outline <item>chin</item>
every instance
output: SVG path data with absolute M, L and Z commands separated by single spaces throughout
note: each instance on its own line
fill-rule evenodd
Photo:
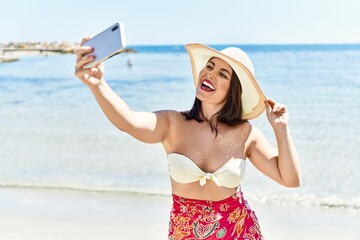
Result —
M 208 96 L 207 96 L 199 89 L 196 90 L 196 96 L 195 94 L 196 98 L 197 98 L 201 101 L 205 100 Z

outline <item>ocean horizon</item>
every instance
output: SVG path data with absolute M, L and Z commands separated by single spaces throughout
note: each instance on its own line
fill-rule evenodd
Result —
M 330 51 L 356 50 L 360 49 L 360 43 L 297 43 L 268 43 L 264 44 L 260 43 L 251 43 L 253 44 L 245 43 L 223 44 L 215 44 L 201 43 L 211 47 L 220 50 L 230 46 L 234 47 L 238 47 L 242 49 L 246 52 L 257 51 L 306 51 L 304 50 L 313 51 Z M 128 45 L 127 47 L 135 50 L 141 53 L 152 53 L 169 52 L 167 53 L 176 52 L 186 52 L 185 45 L 187 44 L 136 44 L 132 45 Z
M 0 64 L 0 187 L 19 187 L 69 189 L 82 191 L 137 192 L 147 194 L 171 194 L 165 153 L 160 144 L 143 144 L 115 128 L 106 118 L 87 87 L 74 77 L 75 54 L 62 55 L 23 55 L 18 62 Z M 238 44 L 234 45 L 210 44 L 209 46 L 220 50 L 229 46 L 238 46 L 248 53 L 254 64 L 257 81 L 267 96 L 287 105 L 290 112 L 290 128 L 299 153 L 304 182 L 300 188 L 291 189 L 280 186 L 262 174 L 248 161 L 242 188 L 248 199 L 261 203 L 279 205 L 308 205 L 321 207 L 360 210 L 360 176 L 357 171 L 360 166 L 360 149 L 356 146 L 360 139 L 360 99 L 360 44 Z M 134 45 L 129 47 L 138 52 L 134 54 L 121 54 L 108 60 L 105 64 L 105 78 L 114 91 L 122 97 L 133 110 L 152 111 L 163 109 L 186 110 L 191 108 L 195 94 L 189 58 L 183 45 Z M 269 139 L 275 145 L 275 136 L 263 113 L 259 118 L 252 121 Z M 133 62 L 131 68 L 126 64 L 130 57 Z

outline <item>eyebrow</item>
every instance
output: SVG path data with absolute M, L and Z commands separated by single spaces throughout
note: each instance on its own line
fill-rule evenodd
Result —
M 222 70 L 226 72 L 231 76 L 231 73 L 226 69 L 222 68 L 219 70 Z M 213 64 L 215 67 L 215 63 L 211 60 L 208 61 Z

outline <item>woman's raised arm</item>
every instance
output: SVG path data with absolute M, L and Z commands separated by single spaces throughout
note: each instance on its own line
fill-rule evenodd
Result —
M 106 116 L 117 128 L 128 133 L 141 141 L 148 143 L 156 143 L 164 141 L 169 125 L 168 111 L 161 111 L 153 113 L 149 112 L 136 112 L 131 110 L 128 106 L 110 87 L 106 82 L 104 78 L 104 65 L 101 63 L 91 68 L 87 69 L 83 66 L 94 59 L 94 57 L 91 53 L 93 49 L 87 46 L 82 46 L 85 41 L 89 39 L 88 37 L 82 40 L 81 47 L 76 52 L 76 66 L 75 75 L 84 83 L 89 87 Z
M 270 123 L 274 130 L 277 142 L 277 149 L 274 148 L 265 137 L 257 128 L 253 127 L 251 135 L 252 137 L 252 144 L 250 145 L 249 158 L 252 162 L 259 170 L 272 179 L 281 184 L 288 187 L 298 187 L 301 183 L 301 173 L 298 155 L 292 139 L 288 125 L 288 118 L 289 118 L 287 109 L 284 104 L 280 104 L 271 99 L 267 99 L 265 103 L 266 105 L 267 116 Z

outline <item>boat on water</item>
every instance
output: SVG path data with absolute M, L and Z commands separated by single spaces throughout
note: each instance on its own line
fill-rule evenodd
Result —
M 15 57 L 0 55 L 0 63 L 4 63 L 17 61 L 21 58 L 18 57 Z

